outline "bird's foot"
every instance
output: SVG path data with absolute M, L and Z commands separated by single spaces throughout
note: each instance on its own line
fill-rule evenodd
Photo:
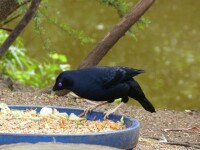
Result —
M 115 110 L 113 109 L 111 110 L 106 111 L 102 114 L 104 114 L 104 120 L 106 120 L 109 116 L 111 114 L 115 112 Z
M 89 113 L 89 109 L 86 108 L 79 116 L 80 117 L 85 116 L 86 118 L 88 111 Z
M 86 117 L 88 113 L 89 113 L 96 108 L 96 104 L 95 106 L 90 106 L 92 107 L 87 108 L 83 111 L 84 112 L 80 114 L 79 117 L 85 116 Z
M 86 108 L 84 111 L 84 116 L 86 117 L 88 113 L 89 113 L 94 109 L 96 108 L 93 106 L 92 107 Z
M 109 102 L 104 102 L 100 103 L 99 105 L 99 103 L 95 105 L 85 109 L 84 112 L 79 115 L 79 117 L 85 116 L 86 117 L 88 112 L 90 112 L 98 107 L 99 107 L 108 103 Z

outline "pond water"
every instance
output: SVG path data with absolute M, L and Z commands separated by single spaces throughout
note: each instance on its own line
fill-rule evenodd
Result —
M 200 8 L 199 10 L 200 1 L 182 0 L 159 0 L 146 12 L 145 17 L 151 20 L 151 24 L 143 30 L 136 31 L 137 40 L 127 35 L 125 36 L 112 48 L 99 65 L 104 65 L 113 66 L 117 65 L 122 66 L 128 66 L 146 70 L 146 72 L 136 78 L 140 84 L 149 100 L 154 104 L 156 108 L 164 108 L 180 110 L 191 109 L 196 109 L 200 110 L 200 47 Z M 51 50 L 41 49 L 44 45 L 43 42 L 47 37 L 54 42 L 49 45 L 52 51 L 60 52 L 67 55 L 69 64 L 71 65 L 72 69 L 76 68 L 81 61 L 95 45 L 119 20 L 119 18 L 116 12 L 113 8 L 104 6 L 95 1 L 69 0 L 60 0 L 56 1 L 50 1 L 52 11 L 49 15 L 55 14 L 55 10 L 59 9 L 58 15 L 62 23 L 67 23 L 77 29 L 82 30 L 88 35 L 96 39 L 95 42 L 84 45 L 79 44 L 79 41 L 69 37 L 57 28 L 47 23 L 44 24 L 45 34 L 42 38 L 35 34 L 32 30 L 33 24 L 28 25 L 28 30 L 22 33 L 24 41 L 30 55 L 39 59 L 44 59 L 44 55 Z

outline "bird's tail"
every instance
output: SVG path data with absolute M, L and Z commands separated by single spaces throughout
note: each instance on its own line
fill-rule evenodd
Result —
M 135 81 L 134 79 L 129 82 L 130 88 L 129 95 L 130 97 L 135 99 L 136 100 L 142 105 L 144 109 L 152 113 L 155 112 L 156 112 L 154 107 L 150 102 L 145 96 L 141 88 L 137 82 L 138 81 Z
M 144 109 L 152 113 L 155 112 L 156 112 L 154 107 L 150 102 L 148 99 L 144 98 L 145 99 L 141 99 L 137 101 L 142 105 Z

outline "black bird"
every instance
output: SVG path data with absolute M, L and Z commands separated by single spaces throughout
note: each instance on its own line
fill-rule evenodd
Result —
M 137 81 L 133 79 L 133 77 L 145 71 L 137 69 L 126 67 L 118 67 L 120 66 L 113 67 L 101 66 L 97 66 L 95 67 L 94 67 L 83 69 L 69 71 L 65 71 L 63 72 L 57 77 L 55 85 L 53 87 L 52 91 L 56 91 L 64 89 L 67 89 L 73 92 L 79 96 L 93 101 L 106 101 L 106 103 L 111 103 L 116 99 L 121 98 L 122 102 L 126 103 L 130 99 L 127 97 L 130 97 L 136 100 L 142 105 L 144 109 L 150 112 L 155 112 L 155 108 L 154 107 L 145 96 L 141 88 L 137 82 Z M 100 105 L 106 104 L 105 103 L 105 102 L 101 104 Z M 114 109 L 115 111 L 118 107 Z M 97 106 L 93 107 L 96 108 Z

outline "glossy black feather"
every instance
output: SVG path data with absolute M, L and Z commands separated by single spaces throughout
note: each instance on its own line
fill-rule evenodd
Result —
M 99 67 L 94 67 L 83 69 L 78 70 L 66 71 L 63 72 L 57 77 L 56 82 L 53 88 L 53 91 L 59 90 L 66 89 L 70 90 L 79 96 L 90 100 L 97 101 L 105 101 L 112 102 L 116 99 L 118 98 L 122 98 L 122 101 L 126 103 L 128 101 L 128 97 L 131 97 L 138 101 L 144 108 L 146 110 L 151 112 L 155 112 L 155 110 L 152 104 L 148 101 L 139 85 L 133 78 L 135 76 L 145 71 L 137 69 L 126 67 L 109 67 L 97 66 Z

